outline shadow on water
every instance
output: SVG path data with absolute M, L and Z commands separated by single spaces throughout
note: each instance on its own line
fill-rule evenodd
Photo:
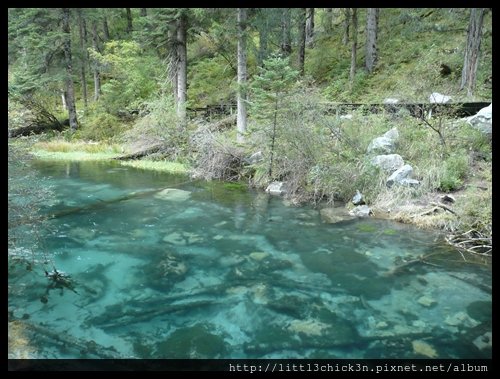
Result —
M 240 185 L 218 183 L 188 182 L 187 178 L 122 167 L 114 163 L 79 163 L 34 161 L 33 166 L 44 181 L 55 189 L 56 197 L 43 212 L 56 214 L 44 239 L 44 248 L 52 252 L 58 268 L 74 278 L 76 291 L 46 291 L 47 279 L 42 275 L 13 267 L 9 269 L 9 312 L 11 319 L 22 324 L 34 347 L 33 355 L 40 358 L 117 357 L 159 358 L 491 358 L 491 268 L 481 260 L 469 258 L 467 263 L 453 250 L 443 244 L 439 234 L 381 220 L 357 220 L 333 224 L 323 224 L 317 209 L 309 207 L 291 207 L 282 199 L 251 191 Z

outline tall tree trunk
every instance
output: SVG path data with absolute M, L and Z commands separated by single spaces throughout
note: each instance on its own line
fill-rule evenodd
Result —
M 82 52 L 81 55 L 81 73 L 82 91 L 82 95 L 84 102 L 84 107 L 86 108 L 88 104 L 87 93 L 87 83 L 85 67 L 87 63 L 87 54 L 85 40 L 84 24 L 81 7 L 77 9 L 79 29 L 80 44 Z
M 313 47 L 314 41 L 314 17 L 315 9 L 313 8 L 307 8 L 306 25 L 306 44 L 309 48 Z
M 324 18 L 324 22 L 325 32 L 328 34 L 332 33 L 333 29 L 333 9 L 331 8 L 325 8 Z
M 263 67 L 263 62 L 266 58 L 267 56 L 268 44 L 268 22 L 266 17 L 264 25 L 259 25 L 259 49 L 257 57 L 257 63 L 259 67 Z
M 299 8 L 300 12 L 299 21 L 299 43 L 298 62 L 298 66 L 300 75 L 303 76 L 304 74 L 305 53 L 306 27 L 306 8 Z
M 237 50 L 238 72 L 237 76 L 238 82 L 237 111 L 237 142 L 243 143 L 245 139 L 247 121 L 246 98 L 247 67 L 246 45 L 247 8 L 238 8 L 237 12 L 238 34 L 238 46 Z
M 126 31 L 129 35 L 131 33 L 133 28 L 132 19 L 131 9 L 129 8 L 125 8 L 126 10 L 127 23 L 127 27 Z
M 66 72 L 66 104 L 68 109 L 70 125 L 71 128 L 74 132 L 78 126 L 75 102 L 74 89 L 72 75 L 72 65 L 71 42 L 70 26 L 69 22 L 70 18 L 70 12 L 69 8 L 62 8 L 62 27 L 64 35 L 63 46 L 65 60 Z
M 100 94 L 100 73 L 98 65 L 98 63 L 94 60 L 93 64 L 94 86 L 94 101 L 98 101 Z M 92 21 L 92 44 L 94 51 L 99 52 L 98 45 L 97 23 L 94 19 L 94 21 Z
M 107 16 L 105 15 L 104 14 L 103 21 L 103 29 L 104 37 L 105 41 L 109 41 L 110 39 L 110 33 L 107 20 Z
M 147 8 L 140 8 L 140 16 L 143 17 L 147 17 Z
M 377 63 L 378 58 L 377 53 L 377 40 L 378 28 L 379 8 L 368 8 L 367 11 L 366 39 L 366 49 L 365 64 L 366 70 L 370 73 L 372 73 Z
M 175 104 L 177 104 L 178 92 L 178 82 L 177 78 L 178 74 L 178 66 L 177 43 L 177 20 L 172 20 L 168 22 L 167 35 L 168 43 L 170 48 L 169 51 L 169 59 L 168 76 L 171 83 L 174 99 Z
M 184 12 L 182 13 L 177 21 L 177 53 L 178 59 L 177 82 L 177 113 L 182 125 L 185 125 L 186 117 L 187 83 L 187 48 L 186 44 L 187 34 L 187 18 Z
M 281 51 L 284 56 L 289 56 L 292 50 L 291 43 L 291 13 L 290 8 L 283 8 L 282 11 L 281 27 L 282 31 Z
M 467 42 L 465 50 L 464 59 L 460 88 L 461 90 L 465 87 L 467 87 L 467 95 L 472 97 L 476 80 L 476 75 L 480 51 L 481 40 L 484 15 L 485 8 L 471 8 L 467 37 Z
M 350 79 L 350 88 L 352 91 L 355 76 L 356 72 L 357 47 L 358 24 L 357 12 L 357 8 L 352 8 L 352 12 L 350 12 L 352 15 L 352 45 L 351 56 Z
M 343 45 L 347 45 L 349 41 L 349 29 L 351 22 L 351 8 L 343 8 L 344 17 L 343 28 L 343 37 L 342 41 Z

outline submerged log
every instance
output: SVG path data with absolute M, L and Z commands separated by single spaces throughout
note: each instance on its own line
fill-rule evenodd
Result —
M 32 124 L 27 126 L 21 127 L 15 129 L 9 130 L 9 138 L 13 138 L 21 136 L 28 136 L 32 134 L 39 134 L 50 131 L 62 131 L 68 127 L 69 127 L 69 120 L 65 120 L 61 122 L 56 121 L 49 124 Z

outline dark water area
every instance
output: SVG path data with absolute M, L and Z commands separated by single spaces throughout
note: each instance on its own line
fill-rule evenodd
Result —
M 28 271 L 22 266 L 10 265 L 9 270 L 9 308 L 12 318 L 23 320 L 33 348 L 29 355 L 35 358 L 452 358 L 490 358 L 492 320 L 491 267 L 478 260 L 464 263 L 462 256 L 445 244 L 440 234 L 384 220 L 362 219 L 330 224 L 322 222 L 318 209 L 311 207 L 293 207 L 281 198 L 223 183 L 194 182 L 185 177 L 125 167 L 112 163 L 33 161 L 32 165 L 42 186 L 50 186 L 55 195 L 41 211 L 52 215 L 38 245 L 32 247 L 30 238 L 17 242 L 20 249 L 42 250 L 53 259 L 56 268 L 72 276 L 74 288 L 52 288 L 41 267 Z M 412 262 L 422 256 L 428 256 L 424 262 Z

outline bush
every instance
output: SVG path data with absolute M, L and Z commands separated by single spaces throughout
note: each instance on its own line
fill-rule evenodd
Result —
M 466 153 L 462 152 L 463 153 L 453 153 L 445 160 L 444 165 L 444 170 L 440 182 L 439 189 L 445 192 L 453 191 L 459 189 L 463 184 L 463 180 L 466 176 L 469 168 L 468 158 Z
M 90 140 L 100 141 L 112 139 L 122 133 L 126 128 L 124 124 L 116 117 L 101 110 L 95 110 L 83 119 L 79 130 L 77 130 L 75 137 Z

